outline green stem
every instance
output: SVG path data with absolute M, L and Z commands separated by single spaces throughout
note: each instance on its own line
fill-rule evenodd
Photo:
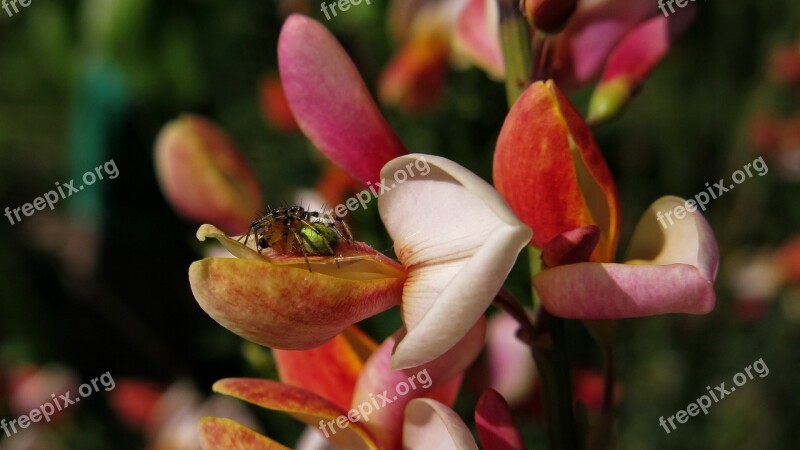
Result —
M 517 99 L 531 83 L 532 67 L 531 32 L 528 22 L 518 8 L 518 0 L 497 0 L 500 13 L 500 38 L 506 73 L 506 89 L 509 106 L 513 105 Z

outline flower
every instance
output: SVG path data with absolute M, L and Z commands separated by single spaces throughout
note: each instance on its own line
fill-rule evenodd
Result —
M 520 251 L 531 238 L 530 230 L 516 218 L 496 191 L 483 180 L 452 161 L 429 155 L 409 155 L 390 161 L 382 171 L 382 178 L 388 178 L 424 156 L 431 171 L 425 176 L 417 176 L 393 187 L 379 198 L 379 209 L 382 219 L 394 241 L 398 263 L 362 243 L 340 244 L 341 257 L 310 257 L 311 273 L 307 268 L 303 256 L 279 255 L 267 251 L 264 258 L 254 250 L 225 235 L 210 225 L 202 226 L 198 232 L 198 239 L 216 238 L 239 259 L 209 258 L 193 263 L 189 270 L 190 283 L 197 302 L 209 315 L 231 331 L 253 342 L 280 349 L 308 349 L 328 341 L 351 324 L 401 303 L 407 333 L 397 346 L 393 360 L 396 368 L 414 367 L 434 359 L 453 346 L 478 321 L 501 287 Z
M 566 318 L 595 320 L 640 317 L 671 313 L 706 314 L 714 308 L 716 298 L 713 285 L 718 272 L 719 254 L 713 232 L 701 213 L 686 209 L 686 217 L 665 228 L 659 222 L 659 215 L 685 205 L 685 200 L 672 196 L 666 196 L 654 202 L 641 218 L 631 240 L 626 263 L 580 262 L 547 268 L 534 277 L 533 283 L 542 300 L 543 306 L 553 315 Z
M 458 164 L 441 157 L 414 154 L 383 161 L 390 155 L 405 151 L 377 109 L 348 56 L 322 24 L 296 14 L 287 19 L 279 41 L 279 61 L 287 99 L 303 131 L 323 153 L 357 179 L 368 184 L 382 180 L 372 188 L 380 187 L 378 206 L 381 218 L 394 242 L 398 263 L 360 242 L 341 243 L 338 258 L 310 257 L 310 273 L 303 257 L 265 252 L 266 258 L 208 225 L 198 230 L 198 239 L 216 238 L 239 259 L 209 258 L 191 264 L 189 278 L 195 298 L 204 310 L 226 328 L 253 342 L 280 349 L 306 349 L 321 345 L 352 324 L 400 304 L 407 333 L 396 348 L 393 361 L 395 368 L 415 367 L 439 356 L 461 339 L 483 315 L 511 269 L 521 248 L 531 239 L 530 230 L 516 218 L 500 196 L 488 183 Z M 334 86 L 338 89 L 332 96 L 326 93 Z M 385 164 L 378 173 L 376 165 Z

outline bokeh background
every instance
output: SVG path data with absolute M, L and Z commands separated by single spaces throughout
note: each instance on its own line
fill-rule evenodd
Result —
M 185 112 L 199 113 L 219 123 L 237 143 L 259 177 L 267 203 L 291 201 L 299 189 L 314 188 L 327 168 L 323 159 L 299 132 L 286 132 L 264 118 L 265 83 L 277 73 L 276 44 L 282 20 L 289 11 L 306 11 L 329 27 L 343 43 L 372 90 L 396 46 L 388 36 L 386 0 L 356 7 L 328 22 L 315 1 L 113 0 L 35 1 L 10 18 L 0 9 L 0 207 L 15 208 L 113 158 L 120 174 L 115 180 L 104 180 L 13 226 L 3 217 L 0 224 L 0 418 L 14 419 L 21 383 L 37 381 L 46 398 L 71 379 L 80 384 L 109 370 L 118 385 L 113 391 L 96 393 L 51 424 L 38 424 L 9 439 L 0 432 L 0 449 L 95 449 L 188 448 L 195 418 L 189 412 L 167 432 L 143 425 L 162 391 L 178 404 L 201 411 L 215 379 L 231 376 L 276 377 L 269 351 L 244 342 L 208 318 L 193 300 L 187 278 L 188 264 L 203 256 L 203 246 L 193 237 L 197 226 L 178 217 L 166 203 L 155 178 L 152 155 L 155 138 L 163 124 Z M 800 449 L 800 267 L 800 251 L 790 243 L 800 232 L 800 68 L 783 54 L 800 45 L 800 4 L 787 0 L 763 0 L 756 2 L 697 2 L 699 15 L 620 120 L 596 129 L 596 138 L 618 182 L 623 218 L 621 256 L 637 218 L 653 200 L 668 193 L 689 198 L 762 154 L 770 169 L 711 203 L 706 214 L 717 235 L 721 253 L 717 308 L 709 316 L 666 316 L 621 322 L 617 359 L 620 395 L 618 430 L 622 449 Z M 504 88 L 476 68 L 449 72 L 443 100 L 430 111 L 410 113 L 383 108 L 392 126 L 410 150 L 450 157 L 490 181 L 494 143 L 507 111 Z M 657 418 L 671 415 L 761 357 L 770 371 L 667 436 Z M 288 417 L 249 409 L 263 432 L 290 446 L 303 428 Z M 373 208 L 355 214 L 353 226 L 358 239 L 390 252 L 391 244 Z M 572 358 L 587 369 L 600 367 L 600 356 L 588 335 L 576 324 L 568 329 Z M 482 374 L 477 364 L 455 409 L 470 421 Z M 542 425 L 524 408 L 516 418 L 532 448 L 544 448 Z M 383 339 L 401 324 L 396 310 L 362 324 L 374 338 Z M 506 283 L 519 298 L 531 298 L 524 265 Z M 571 95 L 584 113 L 589 90 Z

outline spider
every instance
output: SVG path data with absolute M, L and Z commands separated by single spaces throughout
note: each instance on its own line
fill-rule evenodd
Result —
M 300 206 L 292 206 L 271 209 L 261 217 L 252 222 L 246 234 L 242 236 L 246 245 L 251 234 L 256 241 L 256 247 L 259 253 L 267 247 L 282 253 L 302 253 L 310 272 L 312 270 L 307 255 L 325 255 L 334 256 L 340 241 L 352 241 L 352 235 L 349 228 L 342 218 L 325 212 L 309 211 Z

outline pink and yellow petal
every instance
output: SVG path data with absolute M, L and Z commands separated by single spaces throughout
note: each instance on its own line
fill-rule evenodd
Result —
M 228 232 L 242 232 L 261 206 L 262 202 L 259 186 L 254 175 L 238 151 L 222 130 L 206 119 L 193 115 L 184 115 L 164 126 L 156 139 L 155 152 L 155 163 L 159 183 L 165 196 L 176 211 L 192 221 L 216 223 Z
M 600 241 L 592 256 L 594 261 L 609 261 L 613 259 L 617 243 L 619 224 L 619 207 L 614 180 L 588 127 L 572 104 L 552 81 L 534 83 L 523 94 L 512 108 L 499 135 L 494 160 L 494 184 L 517 215 L 534 230 L 533 245 L 541 248 L 560 233 L 588 225 L 598 225 L 602 231 Z
M 401 171 L 411 171 L 415 174 L 379 197 L 379 210 L 387 230 L 394 240 L 395 253 L 409 273 L 403 292 L 403 319 L 408 332 L 396 348 L 393 363 L 394 368 L 415 367 L 438 357 L 458 342 L 476 323 L 491 303 L 514 264 L 519 253 L 531 238 L 531 230 L 518 220 L 497 192 L 486 182 L 463 167 L 444 158 L 428 155 L 410 155 L 393 160 L 383 168 L 382 176 L 390 180 Z
M 403 426 L 403 449 L 410 449 L 467 450 L 479 450 L 470 431 L 457 414 L 449 408 L 434 400 L 426 399 L 415 399 L 409 403 L 406 409 L 405 418 Z
M 197 232 L 201 241 L 208 237 L 216 238 L 239 258 L 208 258 L 193 263 L 189 270 L 189 279 L 194 296 L 202 308 L 220 324 L 242 337 L 258 344 L 286 350 L 300 350 L 312 348 L 327 342 L 352 324 L 399 304 L 405 275 L 397 264 L 364 244 L 355 242 L 342 246 L 342 257 L 309 257 L 311 272 L 302 256 L 274 255 L 271 261 L 247 247 L 221 234 L 211 226 L 204 226 Z
M 326 423 L 346 415 L 345 411 L 329 401 L 303 389 L 269 380 L 240 378 L 242 379 L 224 379 L 215 383 L 213 387 L 214 392 L 234 397 L 267 409 L 284 412 L 298 420 L 314 428 L 321 427 L 320 422 Z M 335 433 L 329 431 L 330 441 L 341 448 L 354 449 L 380 449 L 368 430 L 360 423 L 347 421 L 347 425 L 340 429 L 334 422 Z
M 321 152 L 352 176 L 363 183 L 378 181 L 381 167 L 392 159 L 407 152 L 380 112 L 352 61 L 333 35 L 319 22 L 301 15 L 292 15 L 286 20 L 280 35 L 278 47 L 278 58 L 282 82 L 287 99 L 294 115 L 304 133 Z
M 209 417 L 203 417 L 200 422 L 200 441 L 203 450 L 288 450 L 290 449 L 230 419 Z
M 676 197 L 665 197 L 652 204 L 638 224 L 630 245 L 629 262 L 625 264 L 584 263 L 561 266 L 545 270 L 534 278 L 534 285 L 548 311 L 559 317 L 594 320 L 639 317 L 671 313 L 705 314 L 714 308 L 716 298 L 713 285 L 718 270 L 719 254 L 712 230 L 699 212 L 684 211 L 678 220 L 671 223 L 664 221 L 666 228 L 661 223 L 667 212 L 674 213 L 677 208 L 685 208 L 686 202 Z

